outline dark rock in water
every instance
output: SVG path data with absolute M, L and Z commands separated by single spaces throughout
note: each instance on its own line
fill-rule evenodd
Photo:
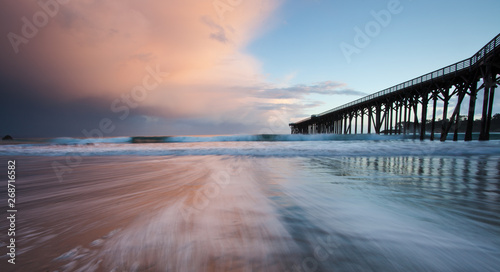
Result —
M 3 137 L 2 140 L 5 140 L 3 141 L 8 140 L 13 140 L 13 137 L 9 135 L 7 135 Z

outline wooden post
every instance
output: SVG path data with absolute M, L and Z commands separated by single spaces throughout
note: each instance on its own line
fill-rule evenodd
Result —
M 354 114 L 354 119 L 355 127 L 354 132 L 355 136 L 357 134 L 358 124 L 358 113 L 357 110 Z
M 406 99 L 405 98 L 404 105 L 405 103 L 404 108 L 404 129 L 403 133 L 406 135 L 407 134 L 408 116 L 407 117 L 408 109 L 408 100 Z
M 403 101 L 400 101 L 399 108 L 399 123 L 398 134 L 401 134 L 402 133 L 401 129 L 402 121 L 402 114 L 404 105 Z
M 392 135 L 393 133 L 393 116 L 394 112 L 393 107 L 393 102 L 391 102 L 389 108 L 390 117 L 389 126 L 389 134 Z
M 435 133 L 435 122 L 436 116 L 437 98 L 437 94 L 435 93 L 433 93 L 433 111 L 431 127 L 431 133 L 430 140 L 433 141 L 434 141 Z
M 385 135 L 388 135 L 390 130 L 391 114 L 391 106 L 388 102 L 385 107 L 385 113 L 384 125 Z
M 496 85 L 495 82 L 495 76 L 492 74 L 490 66 L 486 66 L 486 75 L 484 76 L 485 92 L 483 110 L 483 118 L 481 128 L 482 138 L 480 134 L 480 140 L 489 140 L 492 115 L 492 111 L 494 99 L 494 93 Z M 487 110 L 485 115 L 484 105 L 486 105 Z M 488 102 L 485 100 L 489 97 Z M 488 91 L 488 96 L 487 94 Z M 484 125 L 484 130 L 483 128 Z
M 490 88 L 490 93 L 489 98 L 490 98 L 488 110 L 488 117 L 486 127 L 487 136 L 487 140 L 489 140 L 490 133 L 489 135 L 491 125 L 492 115 L 493 106 L 495 89 L 497 87 L 494 85 L 493 84 Z
M 361 134 L 364 134 L 364 128 L 363 130 L 364 126 L 364 109 L 361 109 Z
M 427 115 L 427 109 L 429 97 L 428 99 L 428 93 L 424 93 L 426 94 L 422 96 L 422 108 L 421 117 L 420 136 L 420 140 L 424 140 L 425 138 L 426 121 Z
M 398 127 L 398 121 L 399 109 L 399 105 L 396 101 L 395 110 L 395 118 L 394 127 L 395 133 L 393 134 L 399 134 L 397 129 Z
M 340 116 L 338 122 L 338 134 L 343 134 L 343 116 Z
M 442 133 L 440 141 L 445 141 L 447 137 L 447 135 L 454 121 L 456 117 L 457 119 L 460 108 L 462 102 L 464 97 L 465 97 L 465 92 L 459 92 L 459 95 L 457 104 L 453 113 L 450 119 L 450 121 L 448 125 L 447 125 Z
M 344 129 L 344 134 L 347 134 L 347 115 L 344 115 L 344 128 L 343 131 Z
M 486 130 L 486 125 L 488 116 L 489 90 L 489 85 L 488 87 L 485 81 L 483 104 L 481 123 L 481 128 L 479 138 L 480 141 L 488 140 L 488 134 Z
M 354 115 L 351 111 L 350 115 L 349 124 L 349 134 L 353 134 L 353 128 L 352 121 L 354 117 Z
M 376 121 L 375 119 L 376 124 L 374 125 L 376 125 L 375 129 L 377 134 L 380 134 L 381 122 L 381 106 L 380 104 L 376 106 Z
M 470 93 L 469 98 L 470 96 L 469 107 L 468 116 L 466 132 L 464 141 L 471 141 L 472 139 L 473 124 L 474 122 L 475 109 L 477 94 L 477 79 L 474 79 L 470 88 Z
M 458 107 L 457 117 L 455 121 L 455 127 L 454 132 L 453 141 L 458 141 L 458 132 L 460 124 L 460 109 L 461 105 L 457 105 Z
M 414 118 L 414 124 L 413 131 L 413 135 L 416 136 L 417 127 L 418 123 L 418 119 L 417 115 L 418 117 L 417 111 L 418 113 L 418 101 L 413 101 Z M 414 98 L 413 100 L 415 100 Z
M 445 141 L 445 137 L 444 136 L 447 125 L 447 117 L 449 98 L 449 88 L 446 88 L 444 93 L 443 91 L 443 115 L 441 133 L 441 141 Z
M 460 118 L 461 104 L 463 100 L 463 98 L 466 95 L 468 86 L 461 86 L 458 92 L 459 96 L 459 98 L 461 97 L 458 102 L 456 107 L 457 116 L 455 120 L 455 127 L 454 132 L 453 141 L 458 141 L 458 132 L 461 122 Z
M 368 109 L 368 134 L 371 134 L 372 118 L 372 109 L 371 105 Z

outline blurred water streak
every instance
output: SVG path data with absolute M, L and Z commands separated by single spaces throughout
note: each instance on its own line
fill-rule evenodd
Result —
M 214 155 L 194 156 L 88 156 L 58 183 L 50 163 L 63 157 L 18 157 L 18 257 L 16 266 L 7 266 L 6 254 L 0 260 L 0 271 L 496 271 L 500 265 L 500 155 L 482 154 L 471 156 L 394 155 L 390 156 L 297 156 L 275 157 Z M 7 240 L 6 231 L 0 234 L 3 249 Z M 7 229 L 6 220 L 0 220 L 0 229 Z M 5 201 L 6 193 L 3 187 L 0 201 Z M 3 164 L 9 157 L 0 157 Z

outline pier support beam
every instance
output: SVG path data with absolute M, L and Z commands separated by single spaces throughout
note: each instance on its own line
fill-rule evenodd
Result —
M 458 132 L 460 124 L 460 111 L 461 105 L 457 105 L 457 115 L 455 121 L 455 125 L 454 132 L 453 141 L 458 141 Z
M 372 109 L 371 105 L 368 109 L 368 134 L 371 134 L 372 118 L 373 118 L 372 115 Z
M 350 114 L 349 125 L 349 134 L 354 134 L 353 131 L 354 126 L 355 124 L 353 126 L 353 119 L 355 119 L 355 114 L 353 113 Z
M 345 116 L 345 123 L 344 130 L 344 134 L 349 134 L 350 126 L 348 124 L 349 117 L 346 113 Z
M 435 122 L 436 116 L 437 98 L 437 93 L 433 93 L 432 97 L 433 101 L 433 111 L 431 127 L 431 133 L 430 140 L 433 141 L 434 141 L 435 133 Z
M 339 125 L 339 134 L 343 134 L 344 127 L 343 116 L 340 116 Z
M 477 79 L 473 79 L 470 89 L 469 98 L 470 98 L 467 125 L 465 136 L 465 141 L 471 141 L 472 139 L 472 135 L 474 119 L 476 102 L 477 94 Z
M 496 87 L 494 77 L 491 71 L 491 67 L 487 66 L 485 69 L 486 71 L 483 77 L 484 81 L 484 92 L 483 107 L 482 112 L 481 127 L 479 139 L 480 141 L 489 140 L 489 133 L 492 115 L 492 111 L 494 96 L 494 91 Z
M 380 134 L 381 122 L 381 106 L 380 104 L 376 106 L 376 115 L 375 126 L 375 130 L 377 134 Z
M 420 136 L 420 140 L 424 140 L 425 138 L 426 123 L 427 117 L 427 110 L 429 97 L 428 99 L 428 93 L 424 93 L 426 94 L 422 95 L 422 106 L 421 117 Z
M 401 134 L 402 132 L 402 115 L 404 107 L 404 102 L 401 101 L 399 104 L 399 121 L 398 130 L 398 134 Z
M 408 122 L 408 102 L 405 98 L 404 107 L 404 126 L 403 133 L 406 134 L 407 134 Z
M 389 131 L 389 135 L 392 135 L 392 131 L 394 118 L 394 112 L 393 105 L 395 105 L 391 102 L 389 105 L 389 125 L 388 129 Z
M 357 110 L 354 114 L 354 125 L 355 123 L 354 133 L 356 136 L 358 129 L 358 114 Z
M 364 134 L 364 109 L 361 109 L 361 134 Z
M 412 100 L 414 115 L 414 120 L 413 135 L 416 136 L 417 129 L 418 123 L 418 99 L 413 98 L 415 99 Z
M 458 114 L 460 110 L 461 104 L 466 93 L 464 92 L 460 92 L 459 90 L 459 96 L 457 104 L 448 124 L 444 129 L 441 136 L 441 141 L 445 141 L 447 137 L 449 131 L 456 118 L 458 118 Z
M 443 115 L 441 131 L 441 136 L 440 140 L 443 141 L 446 139 L 446 133 L 447 135 L 446 129 L 448 122 L 447 117 L 449 102 L 450 96 L 449 92 L 450 90 L 451 89 L 447 88 L 442 91 L 443 100 Z
M 486 128 L 488 108 L 489 96 L 489 88 L 486 87 L 484 88 L 483 105 L 482 111 L 481 126 L 479 138 L 480 141 L 487 140 L 488 140 L 489 136 L 489 133 L 487 133 Z

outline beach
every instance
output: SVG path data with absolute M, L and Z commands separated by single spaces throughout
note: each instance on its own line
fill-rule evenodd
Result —
M 93 146 L 56 146 L 51 149 L 78 150 L 80 156 L 16 156 L 17 176 L 16 265 L 7 264 L 7 254 L 1 258 L 2 271 L 495 271 L 500 263 L 500 156 L 488 154 L 468 156 L 395 155 L 391 156 L 259 156 L 219 154 L 163 156 L 113 155 L 90 156 L 80 152 Z M 1 234 L 3 249 L 7 244 L 7 234 L 4 230 Z M 252 143 L 243 142 L 226 144 L 239 147 Z M 331 146 L 336 142 L 320 142 L 315 145 Z M 1 220 L 1 229 L 7 230 L 7 220 Z M 13 157 L 1 156 L 2 165 Z M 6 194 L 3 190 L 0 201 L 6 201 Z M 388 144 L 374 141 L 371 145 Z M 196 142 L 190 147 L 200 149 Z

